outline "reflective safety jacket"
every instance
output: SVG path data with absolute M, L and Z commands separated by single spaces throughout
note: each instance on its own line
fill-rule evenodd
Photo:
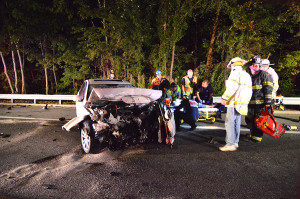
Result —
M 273 80 L 273 85 L 272 98 L 275 99 L 276 97 L 276 93 L 279 87 L 278 80 L 279 79 L 278 75 L 273 68 L 269 67 L 267 71 L 266 72 L 271 75 L 271 76 Z
M 248 109 L 248 105 L 252 95 L 252 85 L 251 76 L 244 70 L 243 70 L 241 66 L 237 66 L 233 68 L 232 69 L 230 75 L 227 81 L 226 82 L 226 90 L 222 96 L 222 98 L 226 101 L 225 105 L 228 107 L 234 107 L 238 113 L 239 112 L 242 115 L 247 115 Z
M 193 80 L 191 83 L 190 80 L 187 75 L 185 76 L 184 77 L 185 83 L 184 87 L 185 91 L 185 94 L 188 96 L 192 94 L 193 92 L 192 84 L 196 84 L 197 83 L 197 79 L 194 75 Z
M 252 88 L 253 92 L 252 97 L 249 104 L 252 105 L 270 105 L 272 101 L 273 81 L 272 77 L 267 72 L 259 70 L 258 74 L 252 75 L 251 73 L 252 83 Z
M 158 89 L 158 88 L 163 81 L 165 80 L 165 77 L 162 76 L 161 79 L 158 79 L 157 77 L 152 80 L 150 87 L 150 89 L 154 89 L 152 88 L 156 86 L 155 90 L 156 89 Z
M 179 86 L 177 84 L 177 89 L 174 93 L 171 89 L 168 90 L 169 94 L 169 95 L 172 99 L 173 100 L 180 98 L 181 94 L 181 90 Z

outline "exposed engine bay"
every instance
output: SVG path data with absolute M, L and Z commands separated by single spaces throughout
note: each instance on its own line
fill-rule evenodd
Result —
M 155 102 L 145 105 L 127 104 L 122 102 L 98 101 L 96 104 L 94 103 L 87 108 L 90 112 L 90 118 L 92 122 L 92 132 L 89 133 L 95 133 L 95 139 L 99 140 L 101 144 L 107 145 L 110 149 L 116 149 L 124 146 L 138 143 L 142 143 L 148 140 L 154 139 L 157 137 L 158 125 L 158 121 L 159 111 L 155 105 Z

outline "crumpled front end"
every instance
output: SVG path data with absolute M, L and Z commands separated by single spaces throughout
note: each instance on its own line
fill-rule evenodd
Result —
M 148 140 L 155 139 L 155 136 L 157 136 L 158 122 L 157 117 L 158 119 L 159 112 L 154 103 L 151 103 L 147 105 L 141 106 L 117 102 L 109 102 L 106 106 L 102 107 L 98 107 L 93 109 L 89 108 L 91 112 L 90 118 L 93 121 L 92 126 L 95 135 L 95 139 L 99 140 L 101 144 L 103 144 L 107 146 L 111 149 L 121 148 L 127 145 L 132 145 L 138 143 L 142 143 Z
M 160 113 L 158 106 L 158 102 L 156 102 L 162 95 L 161 91 L 147 89 L 131 88 L 97 88 L 93 89 L 85 106 L 85 108 L 89 114 L 84 116 L 75 118 L 62 127 L 68 131 L 77 124 L 82 125 L 84 121 L 89 120 L 90 128 L 89 136 L 92 136 L 94 139 L 99 141 L 101 145 L 107 146 L 111 149 L 121 148 L 128 145 L 132 145 L 138 143 L 142 143 L 148 140 L 152 140 L 157 139 L 157 133 L 159 125 L 158 120 Z

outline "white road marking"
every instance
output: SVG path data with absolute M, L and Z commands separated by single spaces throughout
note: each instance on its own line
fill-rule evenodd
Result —
M 200 129 L 215 130 L 226 130 L 225 127 L 213 126 L 198 126 L 195 128 Z M 300 131 L 289 131 L 287 129 L 285 133 L 292 134 L 300 134 Z M 190 128 L 190 126 L 185 124 L 182 124 L 181 127 L 188 128 L 186 129 Z M 241 131 L 250 131 L 250 130 L 245 128 L 241 128 Z
M 59 119 L 42 118 L 37 118 L 23 117 L 16 117 L 4 116 L 0 116 L 0 118 L 5 119 L 9 119 L 24 120 L 37 120 L 42 121 L 40 120 L 45 121 L 59 121 Z

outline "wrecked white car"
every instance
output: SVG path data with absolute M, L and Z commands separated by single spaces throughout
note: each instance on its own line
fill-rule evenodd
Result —
M 138 143 L 142 143 L 148 140 L 153 140 L 158 139 L 158 130 L 160 134 L 159 116 L 166 112 L 162 112 L 161 104 L 157 100 L 161 99 L 162 93 L 160 90 L 155 90 L 136 88 L 128 82 L 120 80 L 89 79 L 84 82 L 75 98 L 76 104 L 76 117 L 62 127 L 69 132 L 72 127 L 79 125 L 81 136 L 81 141 L 82 147 L 85 153 L 89 153 L 95 146 L 100 144 L 103 147 L 108 147 L 111 149 L 117 149 L 128 145 L 132 145 Z M 169 114 L 169 120 L 172 116 L 168 112 L 167 118 Z M 163 118 L 165 122 L 167 120 Z

